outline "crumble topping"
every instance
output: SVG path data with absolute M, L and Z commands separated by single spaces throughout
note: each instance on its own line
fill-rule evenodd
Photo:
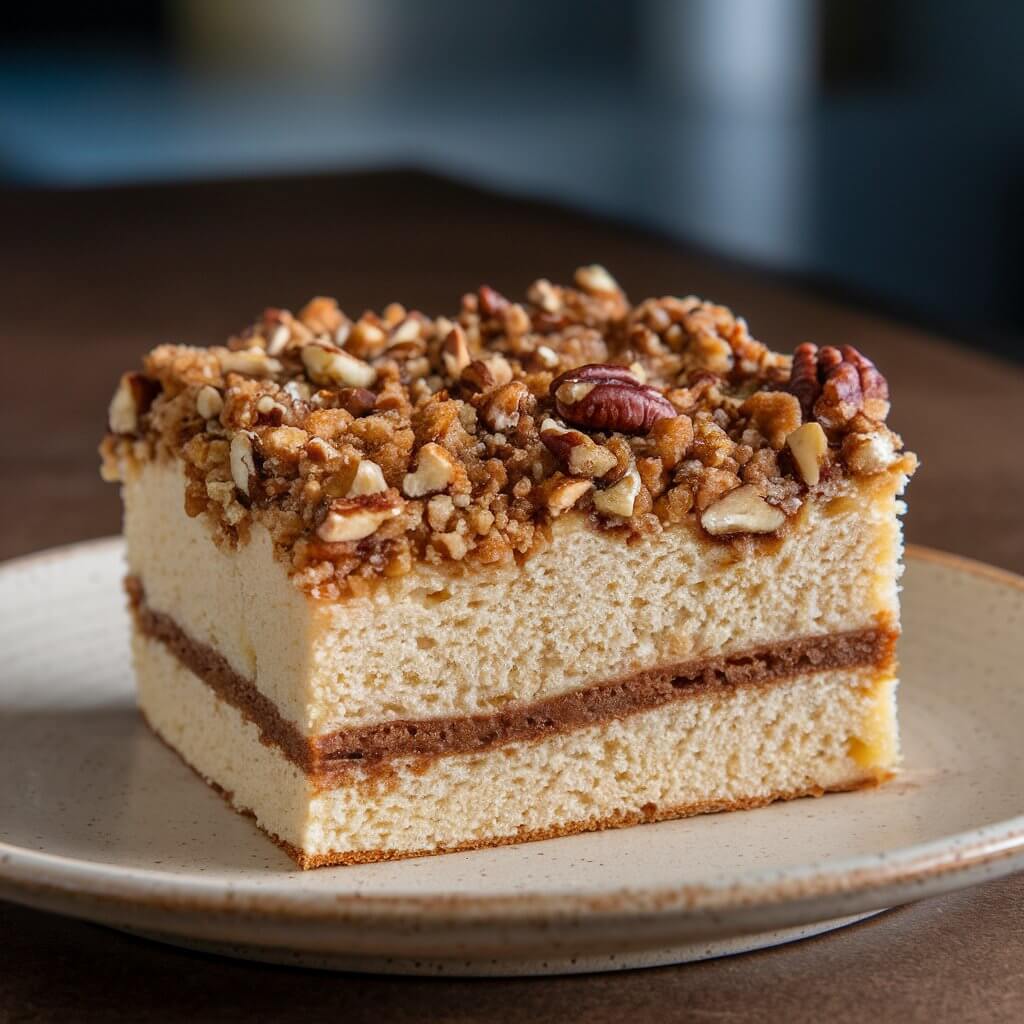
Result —
M 577 269 L 572 288 L 537 280 L 520 304 L 485 286 L 463 297 L 457 316 L 433 318 L 395 303 L 352 321 L 331 298 L 316 297 L 295 315 L 274 307 L 221 347 L 158 346 L 145 358 L 142 371 L 123 374 L 110 407 L 110 430 L 101 447 L 104 478 L 115 480 L 131 462 L 178 457 L 186 467 L 186 512 L 207 517 L 220 544 L 244 543 L 253 520 L 264 523 L 299 585 L 325 599 L 361 592 L 376 578 L 407 574 L 417 560 L 485 565 L 525 558 L 548 542 L 553 519 L 577 510 L 593 528 L 619 531 L 628 541 L 696 521 L 709 539 L 751 545 L 753 536 L 778 534 L 811 493 L 832 488 L 845 476 L 912 471 L 916 462 L 886 425 L 889 388 L 874 364 L 855 349 L 800 345 L 792 359 L 767 349 L 729 309 L 691 297 L 648 299 L 634 306 L 604 267 Z

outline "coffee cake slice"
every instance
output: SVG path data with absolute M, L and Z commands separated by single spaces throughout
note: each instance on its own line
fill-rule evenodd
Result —
M 274 308 L 223 347 L 160 346 L 118 384 L 102 449 L 105 476 L 122 484 L 139 705 L 153 730 L 305 867 L 437 853 L 759 804 L 881 782 L 899 761 L 895 708 L 901 492 L 916 462 L 886 425 L 889 389 L 875 366 L 854 348 L 799 346 L 792 359 L 766 349 L 729 310 L 695 299 L 660 298 L 633 305 L 603 268 L 586 267 L 568 288 L 537 280 L 519 304 L 486 287 L 464 297 L 455 317 L 429 317 L 396 304 L 352 322 L 331 299 L 314 299 L 296 316 Z

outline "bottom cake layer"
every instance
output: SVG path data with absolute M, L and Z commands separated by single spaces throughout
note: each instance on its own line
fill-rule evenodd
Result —
M 397 759 L 372 771 L 355 766 L 332 788 L 319 788 L 275 747 L 261 742 L 258 730 L 156 642 L 136 633 L 133 639 L 140 708 L 153 730 L 205 779 L 224 793 L 236 809 L 246 812 L 303 867 L 374 861 L 529 840 L 713 811 L 746 808 L 782 799 L 852 788 L 885 780 L 898 759 L 894 678 L 874 668 L 827 670 L 780 682 L 694 695 L 666 706 L 535 741 L 510 744 L 482 753 Z

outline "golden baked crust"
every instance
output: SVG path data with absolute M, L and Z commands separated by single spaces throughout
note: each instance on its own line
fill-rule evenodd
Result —
M 266 525 L 297 583 L 318 598 L 363 593 L 374 579 L 404 575 L 419 561 L 479 567 L 527 557 L 549 541 L 551 521 L 578 512 L 592 528 L 617 531 L 627 541 L 686 524 L 723 543 L 750 544 L 759 536 L 777 536 L 808 498 L 830 493 L 842 476 L 913 471 L 915 461 L 885 424 L 889 393 L 880 372 L 857 350 L 800 346 L 794 362 L 760 344 L 728 309 L 692 298 L 652 298 L 633 306 L 608 272 L 594 265 L 577 270 L 574 288 L 536 281 L 519 304 L 485 286 L 463 297 L 457 316 L 431 318 L 396 304 L 352 321 L 329 298 L 315 298 L 296 315 L 273 308 L 225 345 L 205 349 L 163 344 L 146 356 L 143 371 L 124 374 L 110 406 L 110 430 L 102 445 L 105 478 L 118 479 L 137 461 L 178 457 L 188 472 L 186 511 L 206 517 L 220 544 L 243 543 L 254 518 Z

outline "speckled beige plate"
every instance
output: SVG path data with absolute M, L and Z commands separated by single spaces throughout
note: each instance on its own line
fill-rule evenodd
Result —
M 797 801 L 761 809 L 440 857 L 301 873 L 245 819 L 234 814 L 142 726 L 133 707 L 119 541 L 109 540 L 46 553 L 0 567 L 0 896 L 191 946 L 246 957 L 351 969 L 464 974 L 537 973 L 643 966 L 736 952 L 819 932 L 898 903 L 936 894 L 1024 868 L 1024 579 L 924 549 L 911 551 L 905 585 L 901 715 L 906 767 L 896 781 L 878 790 Z

